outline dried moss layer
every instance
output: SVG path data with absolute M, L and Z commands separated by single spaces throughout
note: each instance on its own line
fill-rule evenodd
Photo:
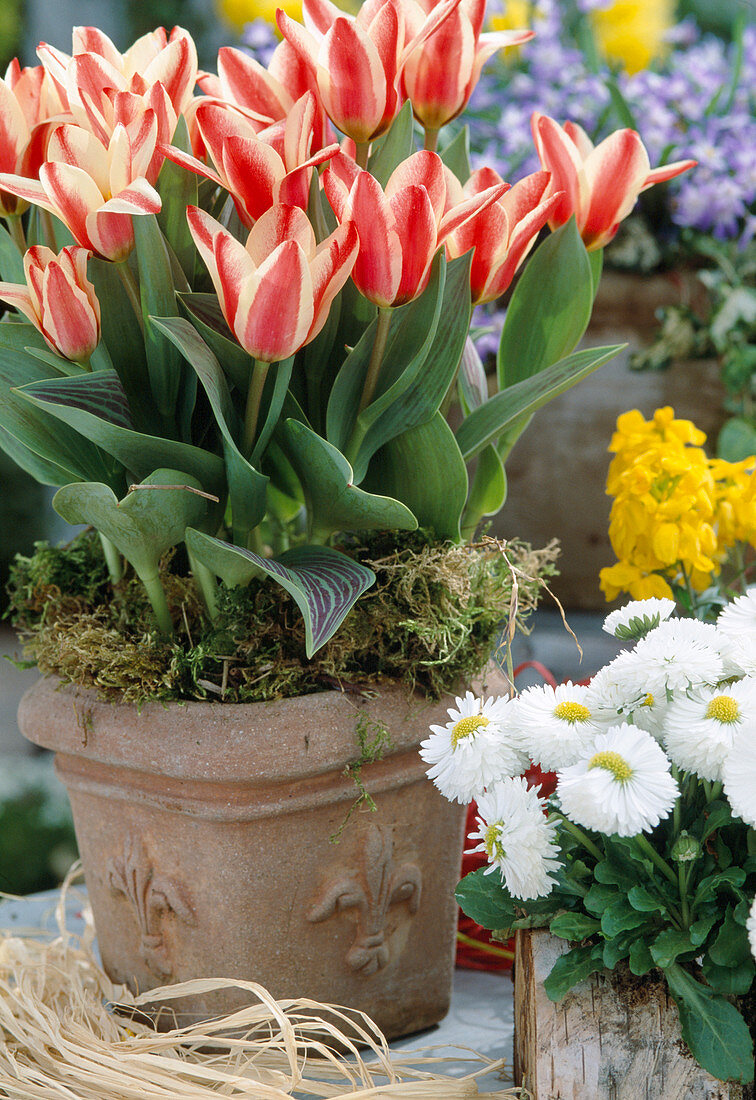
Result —
M 536 604 L 546 579 L 555 573 L 556 543 L 537 551 L 522 543 L 486 540 L 472 547 L 433 544 L 416 533 L 399 543 L 375 538 L 345 549 L 374 570 L 378 581 L 358 602 L 332 640 L 309 660 L 305 657 L 304 628 L 297 606 L 283 589 L 269 581 L 254 581 L 245 589 L 220 589 L 220 612 L 214 624 L 207 621 L 192 578 L 183 574 L 179 555 L 165 560 L 161 571 L 176 629 L 171 639 L 159 634 L 140 582 L 131 575 L 112 588 L 96 534 L 87 531 L 62 549 L 39 543 L 33 557 L 18 557 L 11 573 L 9 616 L 19 631 L 31 662 L 47 673 L 132 701 L 218 698 L 230 702 L 257 701 L 389 679 L 405 681 L 436 697 L 461 681 L 481 673 L 503 629 L 514 618 L 520 626 Z

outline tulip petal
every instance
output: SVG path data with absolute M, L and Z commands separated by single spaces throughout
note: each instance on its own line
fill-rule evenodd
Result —
M 219 186 L 225 186 L 224 182 L 218 173 L 190 154 L 170 145 L 159 144 L 156 149 L 174 163 L 211 180 Z
M 474 248 L 470 277 L 473 302 L 481 301 L 485 295 L 488 282 L 498 265 L 501 255 L 506 253 L 510 232 L 510 222 L 506 212 L 499 203 L 495 203 L 462 224 L 445 239 L 448 258 L 457 258 Z
M 440 222 L 444 212 L 446 197 L 446 183 L 443 163 L 437 153 L 422 150 L 413 154 L 398 165 L 389 178 L 385 190 L 386 198 L 390 201 L 404 188 L 410 186 L 422 186 L 427 191 L 437 224 Z
M 51 136 L 49 141 L 47 154 L 49 162 L 56 162 L 75 167 L 85 173 L 97 186 L 104 197 L 109 191 L 110 184 L 109 175 L 108 150 L 92 133 L 77 125 L 67 124 L 58 127 Z
M 409 55 L 402 71 L 403 87 L 411 101 L 415 116 L 425 128 L 438 129 L 457 115 L 465 105 L 468 86 L 475 58 L 475 42 L 471 25 L 458 7 L 437 31 Z M 454 64 L 448 63 L 453 56 Z
M 692 159 L 687 159 L 680 161 L 674 162 L 652 169 L 647 175 L 641 190 L 645 190 L 657 183 L 664 182 L 671 179 L 688 170 L 696 166 L 698 162 Z
M 498 266 L 494 267 L 487 280 L 482 293 L 477 297 L 473 296 L 473 303 L 490 301 L 502 295 L 509 287 L 519 267 L 534 245 L 541 230 L 547 223 L 560 199 L 558 194 L 546 199 L 512 226 L 506 254 L 497 257 Z
M 324 36 L 336 20 L 344 16 L 344 12 L 329 0 L 306 0 L 303 4 L 303 23 L 312 33 Z
M 125 188 L 102 205 L 100 209 L 105 212 L 142 215 L 143 214 L 157 214 L 161 208 L 161 199 L 156 190 L 143 178 L 136 178 Z
M 223 313 L 232 331 L 234 330 L 241 289 L 246 280 L 254 276 L 255 266 L 244 246 L 225 230 L 219 228 L 214 237 L 213 244 L 217 277 L 216 288 Z
M 162 49 L 142 74 L 147 84 L 159 82 L 163 85 L 177 114 L 182 113 L 192 96 L 197 77 L 198 64 L 196 47 L 192 38 L 186 31 L 181 31 Z
M 34 306 L 28 288 L 22 284 L 15 284 L 0 282 L 0 299 L 25 315 L 35 326 L 39 329 L 39 318 Z
M 94 180 L 82 169 L 75 165 L 61 162 L 47 162 L 40 170 L 40 179 L 51 200 L 55 205 L 58 215 L 68 227 L 77 243 L 85 247 L 90 247 L 90 241 L 87 225 L 87 218 L 89 213 L 100 208 L 103 204 L 103 195 Z
M 73 51 L 74 56 L 84 54 L 95 54 L 107 60 L 115 69 L 122 71 L 123 63 L 121 55 L 110 38 L 105 33 L 93 26 L 75 26 L 72 33 Z
M 236 48 L 222 47 L 218 54 L 218 71 L 224 96 L 232 102 L 249 108 L 272 121 L 283 118 L 291 105 L 291 96 L 286 86 L 267 71 L 254 59 Z
M 461 203 L 447 211 L 438 228 L 438 236 L 439 242 L 444 241 L 447 235 L 470 218 L 500 200 L 510 188 L 509 184 L 502 182 L 466 199 Z
M 564 192 L 564 197 L 553 213 L 552 223 L 563 224 L 574 211 L 579 228 L 582 226 L 590 198 L 583 170 L 583 160 L 575 144 L 555 121 L 547 116 L 536 113 L 532 116 L 532 130 L 539 157 L 543 167 L 552 174 L 551 187 L 552 193 L 559 191 Z
M 288 240 L 296 241 L 309 261 L 316 253 L 316 240 L 310 221 L 301 209 L 283 204 L 276 204 L 263 214 L 250 231 L 245 247 L 255 266 L 260 267 L 278 246 Z
M 65 357 L 74 361 L 87 360 L 99 342 L 99 327 L 86 294 L 67 278 L 60 265 L 53 260 L 47 267 L 44 275 L 42 301 L 43 335 Z
M 23 112 L 12 90 L 4 81 L 0 80 L 0 172 L 15 172 L 18 166 L 18 161 L 21 154 L 30 137 L 30 130 Z
M 307 259 L 298 242 L 290 240 L 279 245 L 242 289 L 235 326 L 236 335 L 243 347 L 255 358 L 270 362 L 286 359 L 302 346 L 313 321 L 313 288 Z
M 545 171 L 539 171 L 525 177 L 519 181 L 501 197 L 498 201 L 506 211 L 513 226 L 532 211 L 542 199 L 550 182 L 550 174 Z
M 397 231 L 395 215 L 377 180 L 368 172 L 360 171 L 350 193 L 343 217 L 354 221 L 360 240 L 360 251 L 352 273 L 354 281 L 362 293 L 373 303 L 380 306 L 389 306 L 393 304 L 400 284 L 402 269 L 402 245 Z
M 119 262 L 125 259 L 133 249 L 135 242 L 131 216 L 118 212 L 112 212 L 101 209 L 88 214 L 85 223 L 85 229 L 89 245 L 97 255 L 114 262 Z
M 33 180 L 26 177 L 8 173 L 0 173 L 0 191 L 5 191 L 53 213 L 58 214 L 57 205 L 49 198 L 45 189 L 37 180 Z
M 418 296 L 425 288 L 434 254 L 437 246 L 437 237 L 435 213 L 426 188 L 416 185 L 403 187 L 391 200 L 391 209 L 396 221 L 396 231 L 402 247 L 402 268 L 401 277 L 393 303 L 398 306 Z
M 587 247 L 600 241 L 608 232 L 612 235 L 617 224 L 632 210 L 649 171 L 648 155 L 636 131 L 625 129 L 611 134 L 592 151 L 584 162 L 584 172 L 590 195 L 590 203 L 584 217 L 579 223 L 583 240 Z
M 317 66 L 317 59 L 320 47 L 318 39 L 303 26 L 292 19 L 282 10 L 278 9 L 276 13 L 276 23 L 281 34 L 294 50 L 302 63 L 315 74 Z
M 359 238 L 353 221 L 339 227 L 317 247 L 316 255 L 310 263 L 310 269 L 313 287 L 313 298 L 314 314 L 313 321 L 307 336 L 307 343 L 316 337 L 326 322 L 333 300 L 345 284 L 354 265 L 359 248 Z
M 223 159 L 221 166 L 228 190 L 240 201 L 246 213 L 245 224 L 249 225 L 260 217 L 273 204 L 276 185 L 283 179 L 285 172 L 283 161 L 271 147 L 257 139 L 248 140 L 232 137 L 224 142 L 222 153 Z
M 206 212 L 195 206 L 189 205 L 186 212 L 187 222 L 194 242 L 209 272 L 217 291 L 219 284 L 217 266 L 215 256 L 214 237 L 219 232 L 227 232 L 220 224 Z
M 383 120 L 387 96 L 387 79 L 378 50 L 367 34 L 343 17 L 336 20 L 324 39 L 317 71 L 318 83 L 325 108 L 329 116 L 339 129 L 360 144 L 370 140 Z

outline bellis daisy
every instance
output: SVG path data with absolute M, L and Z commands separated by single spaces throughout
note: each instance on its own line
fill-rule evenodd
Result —
M 506 697 L 478 700 L 470 690 L 463 698 L 456 698 L 456 707 L 448 710 L 450 720 L 445 726 L 430 725 L 431 736 L 421 744 L 420 753 L 423 760 L 431 766 L 427 773 L 444 796 L 451 801 L 467 804 L 477 797 L 484 789 L 503 776 L 518 775 L 528 767 L 528 760 L 512 733 L 510 716 L 512 700 Z
M 677 785 L 670 773 L 670 761 L 650 734 L 633 726 L 623 725 L 610 728 L 606 733 L 599 734 L 577 763 L 558 774 L 557 794 L 563 811 L 572 821 L 589 829 L 611 835 L 633 836 L 653 828 L 668 815 L 678 794 Z
M 717 684 L 724 674 L 724 662 L 720 651 L 721 641 L 715 626 L 691 619 L 673 619 L 661 624 L 639 642 L 632 652 L 632 658 L 637 667 L 637 675 L 645 682 L 646 691 L 654 696 L 679 690 Z
M 647 598 L 649 599 L 631 601 L 621 608 L 609 613 L 603 624 L 603 630 L 621 640 L 637 640 L 643 637 L 662 622 L 668 620 L 675 610 L 675 604 L 673 600 L 665 598 Z
M 549 771 L 575 763 L 585 745 L 591 742 L 598 729 L 587 701 L 589 691 L 586 687 L 568 682 L 554 688 L 548 685 L 530 687 L 517 696 L 512 707 L 514 727 L 523 747 L 534 762 Z
M 734 812 L 748 824 L 756 829 L 756 723 L 749 721 L 739 728 L 733 739 L 733 745 L 724 762 L 722 769 L 722 777 L 725 793 Z
M 634 651 L 625 651 L 594 675 L 589 686 L 587 700 L 597 724 L 604 729 L 627 722 L 647 731 L 660 741 L 663 719 L 667 704 L 666 691 L 654 694 L 648 691 L 644 668 L 635 660 Z
M 756 677 L 751 677 L 719 688 L 700 689 L 691 695 L 678 696 L 668 706 L 664 721 L 664 743 L 667 754 L 678 767 L 694 772 L 702 778 L 711 781 L 721 781 L 723 763 L 732 747 L 734 736 L 743 723 L 756 724 Z
M 543 802 L 523 778 L 504 778 L 478 798 L 477 832 L 470 833 L 470 840 L 481 840 L 473 852 L 485 852 L 490 864 L 484 873 L 489 874 L 498 870 L 505 885 L 514 898 L 529 899 L 549 894 L 556 880 L 552 876 L 560 866 L 559 851 L 554 839 L 555 825 L 547 820 L 543 812 Z

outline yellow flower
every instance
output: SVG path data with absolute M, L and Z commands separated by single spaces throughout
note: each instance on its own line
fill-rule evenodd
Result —
M 664 36 L 674 22 L 674 0 L 614 0 L 606 9 L 591 11 L 591 22 L 594 35 L 599 50 L 607 60 L 620 64 L 628 73 L 634 73 L 647 68 L 652 61 L 665 51 Z
M 291 17 L 298 20 L 302 19 L 302 0 L 217 0 L 217 6 L 220 14 L 234 27 L 240 30 L 247 24 L 259 18 L 263 19 L 275 26 L 275 17 L 276 9 L 280 7 Z
M 492 29 L 496 31 L 519 29 L 530 26 L 534 18 L 534 6 L 531 0 L 508 0 L 503 14 L 491 16 L 489 21 Z

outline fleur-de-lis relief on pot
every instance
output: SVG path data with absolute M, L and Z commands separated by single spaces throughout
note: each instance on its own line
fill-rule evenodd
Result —
M 356 935 L 346 957 L 347 965 L 356 972 L 368 976 L 385 967 L 390 957 L 387 935 L 387 919 L 390 908 L 400 902 L 406 902 L 410 914 L 414 915 L 419 908 L 421 893 L 421 872 L 416 864 L 409 862 L 395 863 L 393 857 L 393 841 L 390 829 L 373 826 L 363 837 L 356 866 L 345 869 L 327 884 L 308 912 L 307 919 L 314 923 L 324 921 L 342 910 L 355 909 L 357 914 Z
M 157 872 L 141 840 L 129 835 L 124 842 L 123 855 L 109 859 L 106 870 L 108 883 L 113 892 L 123 894 L 131 903 L 140 931 L 140 953 L 147 967 L 160 979 L 170 978 L 173 969 L 164 935 L 164 918 L 170 913 L 189 926 L 196 926 L 196 917 L 183 886 Z

